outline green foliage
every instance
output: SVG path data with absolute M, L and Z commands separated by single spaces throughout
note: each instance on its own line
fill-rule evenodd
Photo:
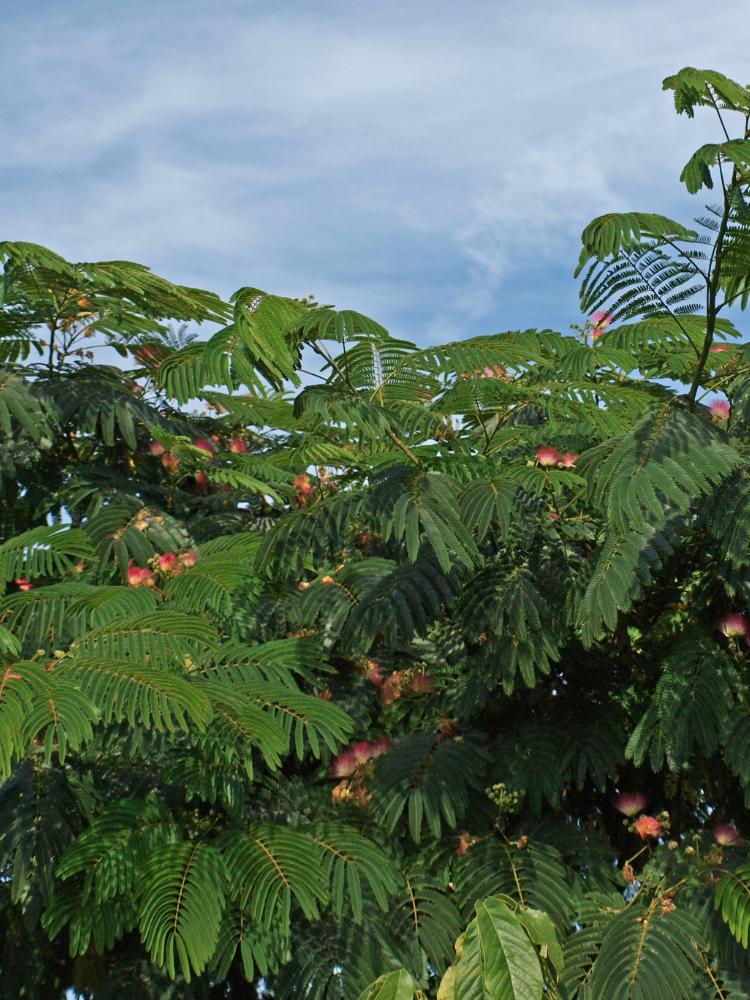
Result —
M 618 1000 L 747 997 L 750 989 L 750 691 L 748 684 L 750 585 L 750 348 L 726 313 L 750 302 L 749 91 L 718 73 L 687 68 L 664 81 L 680 113 L 705 108 L 721 122 L 681 172 L 689 193 L 712 189 L 720 201 L 692 226 L 644 211 L 606 214 L 584 228 L 579 268 L 584 324 L 567 333 L 517 329 L 419 349 L 360 313 L 242 287 L 227 304 L 211 293 L 178 286 L 130 262 L 72 263 L 34 243 L 1 243 L 0 363 L 0 996 L 213 1000 L 262 995 L 315 1000 Z M 320 362 L 314 385 L 300 386 L 312 358 Z M 101 347 L 120 356 L 121 368 L 101 361 Z
M 538 956 L 520 919 L 500 899 L 488 898 L 477 904 L 475 917 L 468 926 L 457 947 L 457 961 L 447 974 L 441 986 L 440 995 L 448 1000 L 483 1000 L 493 998 L 500 1000 L 541 1000 L 544 992 L 544 980 Z
M 689 916 L 678 912 L 657 914 L 655 906 L 644 912 L 640 908 L 625 911 L 609 919 L 588 985 L 591 996 L 610 996 L 619 1000 L 627 1000 L 638 996 L 671 997 L 687 1000 L 697 995 L 697 973 L 695 957 L 696 928 Z

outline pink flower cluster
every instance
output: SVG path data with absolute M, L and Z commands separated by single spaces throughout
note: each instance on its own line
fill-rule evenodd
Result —
M 377 660 L 371 659 L 367 659 L 362 663 L 364 675 L 374 686 L 379 687 L 383 684 L 384 678 L 381 666 Z
M 382 684 L 380 691 L 380 697 L 383 705 L 388 706 L 407 694 L 422 696 L 431 693 L 435 685 L 435 678 L 420 668 L 393 671 Z
M 709 411 L 714 422 L 721 424 L 725 424 L 729 419 L 731 412 L 731 406 L 728 400 L 714 400 L 709 407 Z
M 203 438 L 194 440 L 193 447 L 200 451 L 202 453 L 210 460 L 214 459 L 216 451 L 216 447 L 213 441 Z
M 147 446 L 148 454 L 160 458 L 163 465 L 169 472 L 176 473 L 179 469 L 181 463 L 178 457 L 165 449 L 165 447 L 156 440 L 151 440 Z M 193 445 L 207 460 L 214 462 L 217 448 L 221 440 L 217 435 L 213 439 L 201 438 L 194 440 Z M 249 446 L 240 436 L 234 436 L 228 440 L 227 448 L 232 454 L 242 454 L 247 452 Z M 194 477 L 199 486 L 208 485 L 208 478 L 204 472 L 197 472 Z
M 498 378 L 504 381 L 509 381 L 508 377 L 504 369 L 500 365 L 495 365 L 490 367 L 488 366 L 482 369 L 479 373 L 479 377 L 486 378 Z
M 28 591 L 32 589 L 33 585 L 28 578 L 15 578 L 14 582 L 20 591 Z
M 630 819 L 644 810 L 647 804 L 647 798 L 640 792 L 622 792 L 615 799 L 613 804 L 618 811 Z M 635 820 L 633 827 L 634 831 L 638 833 L 641 839 L 656 838 L 663 836 L 665 832 L 664 824 L 654 816 L 642 815 Z M 717 825 L 713 832 L 715 842 L 721 846 L 734 846 L 741 843 L 741 837 L 736 827 L 730 823 Z M 662 818 L 667 818 L 666 812 Z
M 460 379 L 467 380 L 473 377 L 484 378 L 492 378 L 499 379 L 503 381 L 511 381 L 503 367 L 499 365 L 487 366 L 481 369 L 477 369 L 471 372 L 465 372 L 460 375 Z
M 567 468 L 574 468 L 578 457 L 575 453 L 568 452 L 560 453 L 554 446 L 541 446 L 536 451 L 536 458 L 537 464 L 544 468 L 554 467 Z
M 714 838 L 717 844 L 721 846 L 736 846 L 741 842 L 741 838 L 737 829 L 733 824 L 719 824 L 714 829 Z
M 664 831 L 663 825 L 659 820 L 652 816 L 643 815 L 638 817 L 634 824 L 635 830 L 643 840 L 650 838 L 657 838 L 663 835 Z
M 131 559 L 128 566 L 127 581 L 129 587 L 154 587 L 156 583 L 156 572 L 166 577 L 174 576 L 183 571 L 196 565 L 198 557 L 197 552 L 193 549 L 186 549 L 178 553 L 174 552 L 165 553 L 155 557 L 151 562 L 152 568 L 135 566 Z
M 614 799 L 614 807 L 621 813 L 627 817 L 632 817 L 643 811 L 646 807 L 647 801 L 646 797 L 641 793 L 637 792 L 622 792 Z
M 140 587 L 154 587 L 156 582 L 155 573 L 147 567 L 139 567 L 134 565 L 132 559 L 129 562 L 127 577 L 128 586 L 133 588 Z
M 647 804 L 647 798 L 640 792 L 622 792 L 615 798 L 614 805 L 617 810 L 628 818 L 632 818 L 644 810 Z M 657 838 L 663 835 L 664 831 L 663 825 L 655 816 L 641 815 L 634 821 L 633 828 L 642 839 Z
M 392 745 L 387 736 L 374 741 L 359 741 L 346 748 L 336 757 L 331 767 L 331 776 L 336 778 L 349 777 L 359 768 L 370 760 L 388 752 Z
M 750 624 L 743 614 L 735 612 L 728 614 L 718 622 L 718 628 L 722 635 L 728 638 L 739 638 L 743 637 L 747 640 L 750 636 Z
M 596 341 L 605 333 L 607 328 L 614 321 L 614 316 L 608 312 L 602 311 L 597 311 L 591 317 L 591 322 L 592 326 L 591 331 L 592 341 Z

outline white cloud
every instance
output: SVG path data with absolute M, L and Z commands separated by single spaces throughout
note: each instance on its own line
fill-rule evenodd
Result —
M 712 133 L 713 123 L 675 120 L 668 95 L 659 94 L 661 77 L 685 64 L 712 66 L 742 77 L 745 47 L 740 31 L 713 42 L 703 5 L 691 0 L 616 5 L 574 0 L 567 3 L 476 0 L 369 5 L 319 0 L 315 3 L 174 3 L 107 5 L 72 0 L 42 16 L 38 7 L 6 17 L 0 55 L 5 69 L 4 185 L 0 198 L 5 235 L 45 242 L 73 258 L 125 256 L 142 260 L 173 278 L 229 291 L 245 282 L 292 294 L 316 293 L 321 299 L 370 311 L 406 336 L 459 336 L 467 325 L 502 329 L 505 314 L 516 314 L 542 272 L 559 285 L 575 264 L 577 234 L 593 214 L 629 206 L 666 211 L 679 204 L 676 177 L 689 151 Z M 725 0 L 721 17 L 741 21 L 743 3 Z

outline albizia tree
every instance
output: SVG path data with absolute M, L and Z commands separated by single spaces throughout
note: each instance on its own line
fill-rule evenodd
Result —
M 688 190 L 714 199 L 693 227 L 642 211 L 598 217 L 583 231 L 581 304 L 586 321 L 574 335 L 526 329 L 418 349 L 360 314 L 242 288 L 228 304 L 127 263 L 71 264 L 37 245 L 2 243 L 4 305 L 0 314 L 1 543 L 0 674 L 0 994 L 61 999 L 71 987 L 94 999 L 282 997 L 471 1000 L 739 998 L 750 994 L 750 684 L 748 670 L 750 579 L 750 351 L 726 313 L 750 300 L 750 91 L 715 72 L 686 69 L 664 81 L 681 113 L 705 106 L 716 121 L 719 142 L 702 145 L 681 173 Z M 170 323 L 213 323 L 207 338 L 189 340 Z M 319 356 L 319 372 L 299 391 L 302 353 Z M 100 348 L 121 353 L 121 366 L 107 365 Z

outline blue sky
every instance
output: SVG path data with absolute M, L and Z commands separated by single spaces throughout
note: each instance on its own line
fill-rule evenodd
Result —
M 688 153 L 717 133 L 709 114 L 677 119 L 660 80 L 685 64 L 716 68 L 747 83 L 746 3 L 720 0 L 721 23 L 694 0 L 440 2 L 251 0 L 30 2 L 4 6 L 0 51 L 3 74 L 0 210 L 3 238 L 39 241 L 74 259 L 126 258 L 141 261 L 169 278 L 227 293 L 245 284 L 361 310 L 384 322 L 394 334 L 424 343 L 527 326 L 564 328 L 579 318 L 573 273 L 580 230 L 597 213 L 634 208 L 690 217 L 693 208 L 676 181 Z

